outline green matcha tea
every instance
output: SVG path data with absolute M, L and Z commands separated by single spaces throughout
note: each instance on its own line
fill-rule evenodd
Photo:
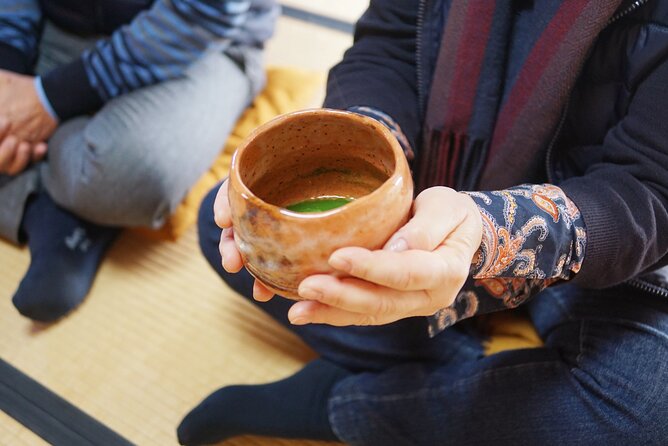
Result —
M 302 201 L 285 207 L 288 209 L 295 212 L 306 213 L 322 212 L 334 209 L 342 206 L 353 200 L 353 198 L 334 196 L 321 196 Z

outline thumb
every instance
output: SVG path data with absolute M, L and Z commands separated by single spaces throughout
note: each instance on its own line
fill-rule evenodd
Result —
M 468 198 L 452 189 L 444 187 L 432 187 L 421 192 L 414 201 L 412 218 L 391 237 L 385 245 L 384 249 L 398 252 L 413 249 L 432 251 L 442 244 L 447 237 L 452 232 L 464 221 L 468 213 L 468 203 L 463 201 Z

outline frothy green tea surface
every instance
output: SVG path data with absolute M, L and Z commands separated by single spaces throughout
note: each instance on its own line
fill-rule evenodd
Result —
M 353 200 L 352 198 L 333 196 L 321 196 L 302 201 L 285 207 L 288 209 L 295 212 L 305 213 L 322 212 L 343 206 Z

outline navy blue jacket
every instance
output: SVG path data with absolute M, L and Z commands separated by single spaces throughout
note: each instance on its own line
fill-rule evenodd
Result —
M 646 274 L 668 265 L 668 1 L 641 0 L 637 8 L 626 2 L 619 11 L 629 11 L 620 15 L 601 33 L 572 93 L 571 98 L 551 141 L 544 145 L 545 169 L 526 181 L 551 183 L 559 186 L 581 211 L 587 230 L 587 246 L 583 264 L 574 281 L 586 287 L 601 288 L 628 281 L 668 297 L 668 279 L 659 273 Z M 354 45 L 330 72 L 325 106 L 345 109 L 364 106 L 379 110 L 392 117 L 400 126 L 413 148 L 419 152 L 423 120 L 446 13 L 451 0 L 423 0 L 412 2 L 397 0 L 374 0 L 357 25 Z

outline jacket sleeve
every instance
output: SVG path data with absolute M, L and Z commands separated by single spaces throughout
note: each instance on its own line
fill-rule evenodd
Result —
M 0 4 L 0 69 L 7 70 L 23 74 L 29 73 L 36 58 L 37 50 L 37 44 L 40 32 L 41 22 L 41 10 L 37 0 L 2 0 Z
M 327 94 L 324 104 L 327 108 L 348 109 L 359 106 L 380 110 L 394 119 L 402 129 L 408 140 L 410 146 L 415 147 L 420 128 L 417 89 L 416 53 L 418 5 L 418 1 L 384 0 L 372 0 L 368 9 L 356 25 L 354 44 L 345 54 L 343 60 L 330 71 L 327 86 Z
M 582 212 L 588 235 L 587 253 L 581 269 L 574 281 L 584 287 L 602 288 L 618 284 L 646 271 L 668 264 L 668 147 L 668 60 L 664 60 L 651 71 L 637 87 L 631 100 L 625 117 L 610 130 L 601 145 L 590 149 L 599 151 L 598 161 L 587 166 L 583 175 L 565 180 L 560 186 Z
M 61 119 L 92 111 L 108 100 L 140 88 L 180 76 L 190 64 L 200 57 L 208 49 L 214 47 L 222 51 L 232 42 L 251 35 L 252 39 L 245 43 L 259 46 L 273 33 L 273 22 L 278 12 L 274 2 L 266 1 L 266 9 L 257 10 L 251 6 L 251 0 L 158 0 L 151 9 L 137 16 L 128 26 L 120 28 L 110 38 L 99 41 L 94 49 L 84 52 L 82 57 L 45 75 L 42 80 L 45 93 L 53 108 Z M 261 16 L 264 25 L 246 28 L 249 20 Z
M 600 146 L 586 148 L 599 151 L 597 161 L 585 167 L 583 175 L 567 179 L 558 185 L 526 185 L 495 192 L 470 192 L 483 215 L 484 229 L 483 242 L 472 267 L 472 274 L 452 305 L 429 318 L 431 335 L 435 334 L 462 319 L 476 315 L 518 306 L 548 286 L 568 279 L 586 288 L 604 288 L 618 284 L 645 272 L 664 266 L 668 263 L 668 182 L 668 112 L 665 105 L 668 100 L 668 62 L 662 61 L 637 87 L 626 114 L 608 133 Z

